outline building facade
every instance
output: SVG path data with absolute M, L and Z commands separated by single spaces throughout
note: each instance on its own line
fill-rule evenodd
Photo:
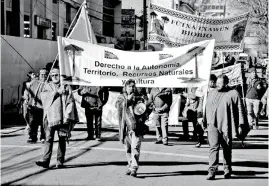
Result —
M 198 12 L 199 10 L 199 15 L 202 16 L 209 17 L 222 18 L 226 16 L 226 0 L 203 0 L 200 6 L 199 7 Z

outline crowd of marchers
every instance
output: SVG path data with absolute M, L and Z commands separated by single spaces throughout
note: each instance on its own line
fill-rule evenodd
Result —
M 268 85 L 264 85 L 262 81 L 257 77 L 255 69 L 251 69 L 251 76 L 247 79 L 248 89 L 244 100 L 237 91 L 228 86 L 229 80 L 226 75 L 221 75 L 217 77 L 211 73 L 210 78 L 209 85 L 202 87 L 193 89 L 187 92 L 181 92 L 181 96 L 185 98 L 186 102 L 182 113 L 183 139 L 188 141 L 189 137 L 188 121 L 193 123 L 193 139 L 198 141 L 195 147 L 199 147 L 206 143 L 203 131 L 208 130 L 209 156 L 209 165 L 207 179 L 210 180 L 214 179 L 218 169 L 218 165 L 219 161 L 218 157 L 220 146 L 223 150 L 224 178 L 230 178 L 232 173 L 232 140 L 236 137 L 243 141 L 250 129 L 257 129 L 260 115 L 268 115 L 268 89 Z M 82 96 L 81 107 L 85 109 L 85 113 L 87 124 L 87 136 L 86 140 L 94 140 L 101 141 L 102 118 L 103 106 L 107 103 L 109 96 L 109 87 L 78 86 L 62 85 L 60 82 L 60 72 L 58 68 L 54 68 L 49 72 L 45 69 L 41 69 L 37 77 L 32 71 L 28 73 L 29 80 L 23 84 L 23 115 L 27 124 L 28 137 L 27 143 L 36 143 L 38 140 L 38 130 L 40 126 L 40 140 L 44 145 L 44 152 L 40 161 L 36 161 L 36 165 L 46 168 L 49 168 L 52 153 L 55 131 L 58 135 L 57 168 L 64 168 L 66 145 L 71 135 L 71 132 L 74 126 L 79 120 L 74 97 L 73 92 L 78 90 L 78 95 Z M 168 125 L 170 108 L 173 102 L 173 92 L 171 88 L 164 87 L 160 88 L 137 88 L 135 80 L 130 79 L 125 82 L 120 94 L 117 98 L 115 106 L 118 112 L 119 128 L 119 141 L 125 146 L 128 167 L 125 175 L 136 177 L 139 166 L 139 161 L 141 144 L 143 137 L 148 131 L 148 126 L 144 124 L 149 118 L 149 114 L 153 113 L 153 124 L 156 129 L 156 139 L 155 144 L 169 145 Z

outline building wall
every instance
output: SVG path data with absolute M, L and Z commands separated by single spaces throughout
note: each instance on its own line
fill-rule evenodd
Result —
M 89 13 L 91 17 L 92 16 L 90 20 L 94 31 L 97 34 L 103 34 L 103 21 L 102 23 L 103 17 L 103 1 L 101 0 L 91 0 Z M 94 18 L 95 17 L 97 18 Z
M 115 7 L 114 16 L 115 16 L 114 21 L 116 23 L 121 23 L 121 12 L 122 6 L 123 5 L 119 4 Z M 118 38 L 121 36 L 121 25 L 119 24 L 115 24 L 114 27 L 114 35 L 117 39 Z
M 1 89 L 3 89 L 3 104 L 6 105 L 17 101 L 18 95 L 18 87 L 20 86 L 21 91 L 22 83 L 26 80 L 26 76 L 29 71 L 33 71 L 16 51 L 10 47 L 9 43 L 22 55 L 33 68 L 37 71 L 42 68 L 44 68 L 47 63 L 53 61 L 57 54 L 57 42 L 55 41 L 44 40 L 27 38 L 10 36 L 2 36 L 7 42 L 2 39 L 1 40 Z M 35 47 L 29 47 L 33 45 Z

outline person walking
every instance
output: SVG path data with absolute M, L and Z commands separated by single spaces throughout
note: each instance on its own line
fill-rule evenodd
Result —
M 27 107 L 28 119 L 29 125 L 28 134 L 28 138 L 27 142 L 30 143 L 34 143 L 37 141 L 38 129 L 39 125 L 40 127 L 40 134 L 41 132 L 40 139 L 41 143 L 45 143 L 45 134 L 43 124 L 43 108 L 40 95 L 45 85 L 45 82 L 47 77 L 47 73 L 46 69 L 41 69 L 39 75 L 39 80 L 32 80 L 29 84 L 28 88 L 26 88 L 24 92 L 24 96 Z
M 196 130 L 198 134 L 198 141 L 196 145 L 195 143 L 195 147 L 199 148 L 203 144 L 205 143 L 203 135 L 204 135 L 203 116 L 204 115 L 203 110 L 204 101 L 206 96 L 207 96 L 208 92 L 214 90 L 216 87 L 216 83 L 217 79 L 216 75 L 212 74 L 210 75 L 209 86 L 203 87 L 201 89 L 197 89 L 196 94 L 199 98 L 199 104 L 197 110 L 197 119 L 198 123 L 196 126 Z
M 153 121 L 156 127 L 156 135 L 157 141 L 154 143 L 159 144 L 168 145 L 168 121 L 170 108 L 172 104 L 173 99 L 172 94 L 172 90 L 169 88 L 152 88 L 149 97 L 149 103 L 151 103 L 153 108 Z
M 95 129 L 95 134 L 96 140 L 100 141 L 101 139 L 102 118 L 102 110 L 103 106 L 107 103 L 109 95 L 109 92 L 107 87 L 89 86 L 81 86 L 78 91 L 78 94 L 83 97 L 82 98 L 81 107 L 86 109 L 85 110 L 85 114 L 87 122 L 87 131 L 88 135 L 86 139 L 89 140 L 93 140 L 94 138 L 93 123 L 93 118 L 95 118 L 95 123 L 94 121 Z
M 146 116 L 147 118 L 146 111 L 148 106 L 147 99 L 147 95 L 140 92 L 140 93 L 136 90 L 135 81 L 131 79 L 126 81 L 123 92 L 118 96 L 115 105 L 118 111 L 119 121 L 119 139 L 121 143 L 125 146 L 127 160 L 128 162 L 126 174 L 135 177 L 137 176 L 137 171 L 139 167 L 139 161 L 142 138 L 147 128 L 145 124 Z
M 242 100 L 239 94 L 236 90 L 233 90 L 228 87 L 229 80 L 226 75 L 220 75 L 217 79 L 217 88 L 209 92 L 206 103 L 204 119 L 205 124 L 208 128 L 208 137 L 210 149 L 209 158 L 209 167 L 208 171 L 207 180 L 211 180 L 215 179 L 215 176 L 218 169 L 219 159 L 219 152 L 220 146 L 222 146 L 223 152 L 224 178 L 227 179 L 231 177 L 232 171 L 232 139 L 237 136 L 239 138 L 240 133 L 245 134 L 240 131 L 248 129 L 248 123 L 244 111 Z
M 247 80 L 248 87 L 246 95 L 246 102 L 248 119 L 249 123 L 251 126 L 251 128 L 256 127 L 254 128 L 258 129 L 258 122 L 260 110 L 260 106 L 262 95 L 262 84 L 257 75 L 256 72 L 255 68 L 251 68 L 250 71 L 250 76 Z
M 52 81 L 46 84 L 42 92 L 41 93 L 41 97 L 43 105 L 44 111 L 44 116 L 43 118 L 46 136 L 46 140 L 44 145 L 45 149 L 44 148 L 44 153 L 41 160 L 36 162 L 36 165 L 40 166 L 44 168 L 49 168 L 49 166 L 52 154 L 53 147 L 54 135 L 57 130 L 58 134 L 58 138 L 59 138 L 58 142 L 57 161 L 56 168 L 63 168 L 64 164 L 66 149 L 66 138 L 69 136 L 62 135 L 61 129 L 68 128 L 72 123 L 76 123 L 78 120 L 75 110 L 75 102 L 72 94 L 71 87 L 67 85 L 60 85 L 60 74 L 59 69 L 53 68 L 50 74 Z

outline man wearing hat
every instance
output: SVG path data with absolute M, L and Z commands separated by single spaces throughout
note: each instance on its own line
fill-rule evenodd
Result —
M 45 141 L 45 135 L 42 117 L 43 119 L 43 109 L 40 94 L 42 91 L 44 87 L 47 76 L 47 70 L 45 69 L 41 69 L 39 73 L 39 80 L 33 80 L 29 85 L 24 94 L 25 101 L 26 101 L 29 119 L 28 139 L 27 142 L 30 143 L 34 143 L 37 141 L 38 127 L 40 126 L 41 131 L 40 140 L 43 144 Z
M 62 135 L 62 129 L 67 128 L 72 124 L 77 122 L 78 120 L 75 108 L 75 103 L 70 85 L 60 85 L 60 76 L 59 69 L 53 68 L 50 75 L 52 81 L 46 84 L 42 92 L 41 93 L 41 97 L 43 105 L 44 111 L 44 116 L 43 118 L 46 135 L 45 148 L 43 156 L 41 161 L 37 161 L 36 164 L 44 168 L 48 168 L 49 166 L 52 154 L 54 137 L 55 132 L 57 131 L 59 140 L 58 141 L 57 161 L 56 168 L 62 168 L 65 159 L 66 145 L 66 140 L 69 136 Z
M 249 72 L 250 72 L 250 76 L 247 80 L 248 90 L 247 88 L 246 98 L 246 102 L 248 117 L 248 121 L 250 125 L 253 129 L 254 126 L 257 130 L 258 126 L 258 121 L 260 109 L 260 105 L 261 99 L 263 95 L 262 88 L 262 83 L 256 73 L 256 72 L 255 68 L 251 68 Z

